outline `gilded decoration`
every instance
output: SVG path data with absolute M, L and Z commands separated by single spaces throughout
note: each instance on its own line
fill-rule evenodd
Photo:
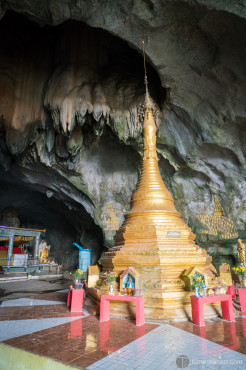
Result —
M 16 236 L 14 237 L 14 241 L 15 245 L 17 243 L 25 243 L 30 241 L 34 239 L 34 237 L 24 236 Z M 0 237 L 0 241 L 9 241 L 9 237 Z
M 114 204 L 108 204 L 105 209 L 101 216 L 102 217 L 105 230 L 118 230 L 119 227 L 121 223 L 122 212 L 119 207 L 118 207 Z
M 211 235 L 217 236 L 217 235 L 222 239 L 230 239 L 237 238 L 238 234 L 235 226 L 232 220 L 231 220 L 224 215 L 224 211 L 217 197 L 212 189 L 214 199 L 214 203 L 215 205 L 213 215 L 200 215 L 196 218 L 207 228 L 201 230 L 201 233 Z
M 246 264 L 245 247 L 245 245 L 240 238 L 239 240 L 238 238 L 237 247 L 238 258 L 241 264 L 242 263 L 244 265 Z
M 113 270 L 119 277 L 130 266 L 136 270 L 141 278 L 141 293 L 145 298 L 145 317 L 151 319 L 179 320 L 187 318 L 187 307 L 190 311 L 190 292 L 185 291 L 185 284 L 181 277 L 183 271 L 197 268 L 206 277 L 208 284 L 213 287 L 220 284 L 211 262 L 212 258 L 201 248 L 195 244 L 195 235 L 181 217 L 180 213 L 176 210 L 173 198 L 163 181 L 159 171 L 156 147 L 156 126 L 153 114 L 155 110 L 153 103 L 149 95 L 147 84 L 147 79 L 145 75 L 146 95 L 144 112 L 143 135 L 144 151 L 143 155 L 141 176 L 137 188 L 132 197 L 130 210 L 125 216 L 124 222 L 114 236 L 115 246 L 106 252 L 99 262 L 102 266 L 103 271 Z M 126 316 L 130 314 L 125 304 L 117 302 L 112 305 L 112 314 Z M 98 295 L 105 294 L 107 289 L 102 285 L 98 284 Z M 118 287 L 114 286 L 114 291 L 121 291 L 120 279 L 115 279 Z M 102 275 L 101 281 L 105 280 Z

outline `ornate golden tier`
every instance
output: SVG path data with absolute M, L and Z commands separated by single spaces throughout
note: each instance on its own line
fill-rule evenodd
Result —
M 131 211 L 125 216 L 125 221 L 115 235 L 115 246 L 107 252 L 100 262 L 103 267 L 103 271 L 112 270 L 119 275 L 129 266 L 133 267 L 141 274 L 142 282 L 142 293 L 145 298 L 145 314 L 147 318 L 165 320 L 179 320 L 187 318 L 187 311 L 190 307 L 190 292 L 185 291 L 181 274 L 188 268 L 197 266 L 205 273 L 211 286 L 218 284 L 215 277 L 215 270 L 211 263 L 212 258 L 207 255 L 206 251 L 198 247 L 194 242 L 195 236 L 182 219 L 180 214 L 175 208 L 172 196 L 164 184 L 159 172 L 156 148 L 156 129 L 151 108 L 146 108 L 143 131 L 144 152 L 141 178 L 137 189 L 132 198 Z M 128 315 L 126 307 L 114 305 L 113 309 L 116 314 Z M 99 295 L 105 293 L 108 289 L 102 278 Z M 119 289 L 117 281 L 114 288 Z

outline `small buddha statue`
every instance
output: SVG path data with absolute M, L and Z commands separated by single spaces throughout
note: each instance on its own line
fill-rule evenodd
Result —
M 42 263 L 48 263 L 49 249 L 48 245 L 47 247 L 47 242 L 45 241 L 44 240 L 41 244 L 41 248 L 39 250 L 39 262 Z
M 132 280 L 132 278 L 130 275 L 127 284 L 126 282 L 126 287 L 127 293 L 128 295 L 132 295 L 132 289 L 134 288 L 134 284 Z
M 241 263 L 245 265 L 246 263 L 245 249 L 245 245 L 241 240 L 239 237 L 237 244 L 237 250 L 238 256 L 240 263 Z

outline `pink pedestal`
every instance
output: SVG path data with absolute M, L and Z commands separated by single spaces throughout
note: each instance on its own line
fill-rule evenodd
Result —
M 192 319 L 194 324 L 201 326 L 205 326 L 204 315 L 204 304 L 207 303 L 221 302 L 222 315 L 225 320 L 231 321 L 235 321 L 234 318 L 233 308 L 232 303 L 232 299 L 231 295 L 219 295 L 221 296 L 216 296 L 200 297 L 198 298 L 194 296 L 191 296 L 192 314 Z
M 125 296 L 107 295 L 102 295 L 101 297 L 100 310 L 100 322 L 108 321 L 110 317 L 110 300 L 125 301 L 135 301 L 136 303 L 136 326 L 140 326 L 144 324 L 144 297 Z
M 233 299 L 236 298 L 234 284 L 228 287 L 228 294 L 232 296 Z
M 67 306 L 70 306 L 70 311 L 73 312 L 80 312 L 82 313 L 83 300 L 84 296 L 84 290 L 82 289 L 69 289 L 68 293 Z
M 246 313 L 246 288 L 238 288 L 238 291 L 240 303 L 241 311 L 242 313 Z

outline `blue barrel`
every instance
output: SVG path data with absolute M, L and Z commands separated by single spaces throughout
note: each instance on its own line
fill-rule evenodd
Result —
M 91 249 L 84 249 L 79 245 L 77 243 L 73 243 L 79 250 L 79 270 L 80 268 L 83 272 L 87 272 L 88 268 L 91 264 Z

